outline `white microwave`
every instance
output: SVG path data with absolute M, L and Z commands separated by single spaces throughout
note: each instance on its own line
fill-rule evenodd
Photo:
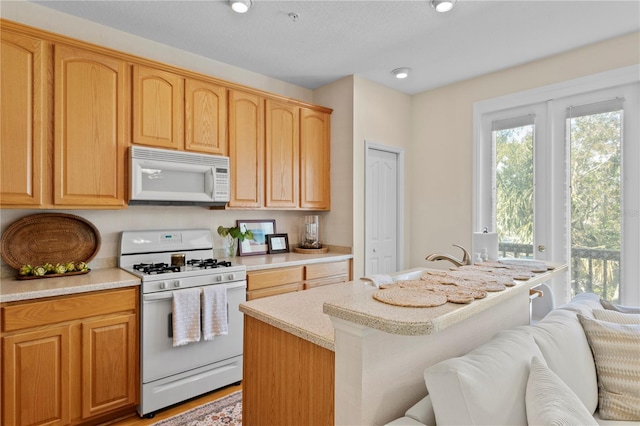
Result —
M 133 146 L 130 149 L 130 205 L 183 205 L 224 206 L 229 200 L 229 157 Z

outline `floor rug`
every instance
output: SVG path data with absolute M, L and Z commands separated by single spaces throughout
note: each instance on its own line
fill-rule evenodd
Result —
M 153 426 L 242 426 L 242 391 L 240 390 L 219 399 L 205 404 L 170 418 L 157 422 Z

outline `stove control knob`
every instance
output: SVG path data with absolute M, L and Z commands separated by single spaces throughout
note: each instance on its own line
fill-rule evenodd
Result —
M 160 282 L 159 284 L 159 288 L 162 289 L 166 289 L 167 286 L 165 282 Z
M 217 282 L 222 282 L 223 278 L 223 276 L 221 275 L 217 275 L 215 278 Z
M 179 280 L 175 280 L 173 283 L 173 287 L 175 288 L 179 288 L 181 285 Z
M 229 274 L 228 275 L 228 279 L 231 281 L 235 280 L 235 274 L 231 273 Z

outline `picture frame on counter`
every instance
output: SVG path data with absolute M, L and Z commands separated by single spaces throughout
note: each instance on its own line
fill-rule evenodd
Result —
M 268 248 L 268 254 L 284 253 L 289 252 L 288 234 L 267 234 L 266 236 Z
M 253 235 L 253 239 L 244 239 L 244 241 L 239 241 L 238 248 L 238 252 L 239 256 L 243 256 L 267 254 L 269 248 L 266 237 L 267 235 L 276 233 L 276 224 L 274 219 L 263 219 L 259 220 L 236 220 L 236 225 L 243 233 L 247 230 L 251 231 Z

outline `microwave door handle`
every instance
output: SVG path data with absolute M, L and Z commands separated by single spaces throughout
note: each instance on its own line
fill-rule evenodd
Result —
M 209 195 L 212 200 L 215 200 L 215 176 L 216 172 L 215 167 L 211 167 L 211 169 L 206 173 L 205 180 L 205 192 Z

